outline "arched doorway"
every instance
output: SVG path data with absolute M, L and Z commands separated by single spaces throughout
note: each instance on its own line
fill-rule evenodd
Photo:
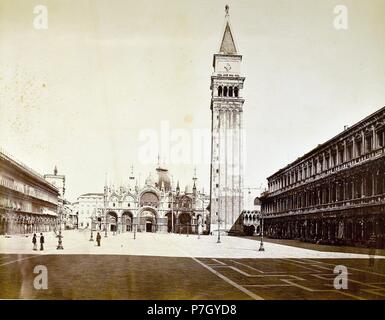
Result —
M 118 216 L 116 212 L 112 211 L 107 213 L 107 226 L 111 232 L 116 232 L 117 230 L 118 220 Z
M 178 220 L 179 233 L 191 233 L 192 229 L 191 224 L 191 217 L 189 213 L 185 212 L 184 212 L 180 214 Z
M 6 218 L 4 217 L 0 217 L 0 234 L 5 234 L 6 232 L 5 233 L 6 227 Z
M 129 232 L 133 230 L 132 227 L 133 219 L 133 215 L 131 211 L 124 211 L 121 218 L 122 228 L 122 232 Z
M 140 213 L 140 230 L 144 232 L 156 232 L 157 230 L 157 215 L 155 210 L 151 208 L 144 208 Z
M 165 215 L 167 218 L 167 232 L 170 232 L 168 233 L 175 231 L 175 227 L 176 221 L 175 215 L 174 213 L 173 222 L 172 219 L 172 214 L 173 213 L 169 212 Z M 174 227 L 174 231 L 173 229 Z

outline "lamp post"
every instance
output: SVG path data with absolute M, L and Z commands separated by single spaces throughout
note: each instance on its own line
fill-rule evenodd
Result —
M 200 237 L 202 226 L 202 218 L 203 217 L 199 216 L 197 225 L 198 227 L 198 239 L 200 239 Z
M 174 233 L 174 218 L 173 220 L 174 212 L 174 192 L 173 187 L 172 185 L 170 193 L 171 195 L 171 233 Z
M 58 243 L 57 250 L 63 250 L 64 248 L 62 244 L 62 239 L 63 237 L 61 233 L 61 230 L 59 230 L 59 233 L 57 237 L 58 239 Z
M 105 230 L 105 234 L 104 236 L 106 239 L 107 235 L 107 196 L 108 190 L 107 186 L 105 186 L 104 191 L 104 200 L 103 198 L 104 211 L 105 225 L 104 223 Z
M 198 239 L 200 239 L 200 227 L 201 229 L 200 225 L 200 221 L 198 221 Z
M 137 223 L 134 223 L 134 241 L 136 238 L 136 233 Z
M 264 219 L 263 212 L 261 212 L 261 240 L 260 244 L 259 251 L 265 251 L 263 241 L 264 223 Z
M 63 199 L 63 204 L 60 211 L 61 212 L 60 217 L 59 234 L 57 235 L 58 241 L 57 250 L 63 250 L 64 248 L 63 249 L 62 239 L 63 237 L 61 233 L 62 218 L 64 207 L 64 197 Z
M 103 236 L 107 237 L 108 236 L 107 233 L 107 210 L 105 210 L 105 227 L 104 225 L 105 229 L 105 235 Z
M 219 212 L 218 215 L 218 236 L 217 243 L 221 243 L 220 236 L 220 223 Z
M 97 209 L 97 208 L 96 206 L 94 212 L 91 217 L 91 222 L 90 226 L 91 232 L 89 241 L 94 241 L 93 236 L 93 229 L 94 219 L 96 215 Z M 96 204 L 97 206 L 97 203 Z
M 93 236 L 93 226 L 92 228 L 93 224 L 93 217 L 91 217 L 91 225 L 90 226 L 91 232 L 89 241 L 94 241 Z

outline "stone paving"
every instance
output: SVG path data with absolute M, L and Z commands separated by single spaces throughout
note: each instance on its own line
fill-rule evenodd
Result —
M 132 233 L 112 235 L 102 239 L 102 247 L 97 247 L 95 241 L 89 241 L 90 233 L 83 231 L 65 231 L 63 240 L 64 250 L 56 250 L 57 240 L 52 232 L 45 234 L 46 242 L 44 251 L 32 251 L 31 237 L 14 236 L 0 238 L 0 299 L 142 299 L 146 300 L 165 299 L 203 299 L 225 300 L 233 299 L 385 299 L 385 257 L 370 257 L 366 254 L 357 254 L 334 252 L 324 252 L 266 242 L 264 252 L 258 252 L 259 242 L 251 239 L 224 236 L 218 245 L 216 236 L 205 236 L 189 235 L 138 233 L 135 240 Z M 347 266 L 349 283 L 347 290 L 336 290 L 333 285 L 336 274 L 334 268 L 340 265 Z M 36 290 L 33 285 L 36 275 L 33 269 L 37 266 L 45 266 L 48 271 L 49 284 L 47 290 Z
M 90 237 L 89 231 L 72 230 L 63 232 L 63 242 L 64 250 L 56 250 L 57 240 L 54 233 L 45 233 L 45 251 L 32 251 L 32 238 L 23 236 L 0 237 L 0 253 L 9 254 L 101 254 L 147 256 L 214 258 L 305 258 L 309 259 L 342 258 L 367 259 L 368 254 L 360 254 L 336 252 L 328 252 L 306 249 L 268 242 L 264 242 L 265 252 L 258 252 L 259 242 L 250 239 L 227 236 L 221 236 L 221 243 L 217 243 L 217 235 L 201 236 L 199 240 L 197 235 L 175 234 L 136 233 L 136 240 L 133 233 L 125 233 L 114 235 L 110 233 L 106 239 L 102 233 L 101 247 L 96 246 L 96 241 L 89 241 Z M 385 258 L 380 255 L 375 258 Z M 94 232 L 94 239 L 97 237 Z

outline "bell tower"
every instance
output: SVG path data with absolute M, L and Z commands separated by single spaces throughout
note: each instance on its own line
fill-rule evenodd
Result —
M 243 195 L 242 191 L 243 179 L 243 162 L 242 139 L 243 124 L 242 120 L 244 99 L 242 97 L 242 91 L 245 78 L 241 76 L 241 68 L 242 56 L 238 53 L 231 28 L 229 16 L 229 8 L 226 4 L 225 26 L 218 54 L 214 54 L 213 65 L 214 70 L 211 79 L 211 113 L 212 117 L 211 132 L 211 164 L 210 187 L 210 207 L 211 231 L 218 230 L 218 218 L 221 231 L 235 231 L 235 224 L 243 208 Z

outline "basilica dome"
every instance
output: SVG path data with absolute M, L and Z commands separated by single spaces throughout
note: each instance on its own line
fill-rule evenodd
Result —
M 171 181 L 168 169 L 159 167 L 156 169 L 158 176 L 158 181 L 156 184 L 157 188 L 160 189 L 164 188 L 165 191 L 169 191 L 171 188 Z
M 187 184 L 185 188 L 185 194 L 192 194 L 193 192 L 192 186 L 191 184 Z
M 148 177 L 146 178 L 145 183 L 146 186 L 155 187 L 155 181 L 151 173 L 150 173 Z

